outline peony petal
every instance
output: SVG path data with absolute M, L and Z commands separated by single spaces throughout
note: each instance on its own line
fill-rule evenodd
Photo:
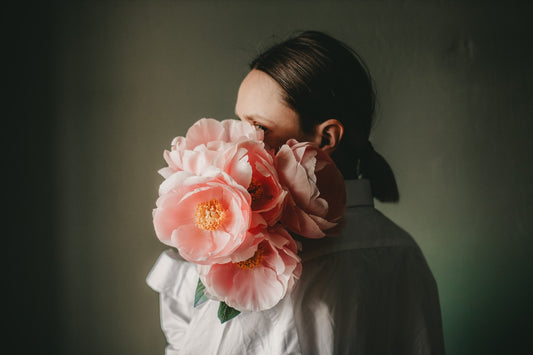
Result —
M 318 216 L 313 215 L 309 215 L 309 216 L 316 224 L 321 230 L 326 231 L 326 230 L 334 228 L 337 224 L 338 223 L 331 222 L 325 219 Z
M 242 139 L 249 140 L 256 140 L 263 141 L 264 133 L 262 130 L 259 130 L 251 124 L 245 121 L 230 119 L 222 120 L 221 124 L 223 127 L 226 134 L 225 139 L 229 142 L 236 142 Z
M 272 248 L 272 252 L 271 252 L 264 256 L 263 265 L 266 267 L 270 268 L 275 271 L 277 275 L 283 274 L 285 271 L 285 265 L 282 258 L 280 257 L 279 252 L 277 248 Z
M 171 156 L 171 152 L 167 150 L 165 150 L 163 154 L 163 157 L 164 159 L 167 163 L 169 167 L 170 168 L 174 171 L 176 171 L 178 170 L 178 166 L 174 161 Z
M 316 239 L 317 238 L 321 238 L 325 236 L 325 234 L 319 227 L 313 219 L 304 211 L 295 205 L 293 208 L 287 209 L 288 213 L 282 214 L 281 222 L 286 228 L 295 233 L 304 237 Z
M 166 179 L 167 178 L 172 175 L 175 171 L 169 167 L 165 167 L 158 170 L 158 172 L 162 177 Z
M 160 196 L 168 193 L 173 189 L 183 184 L 184 180 L 191 175 L 189 172 L 179 171 L 171 175 L 162 182 L 159 188 L 159 194 Z
M 241 310 L 261 311 L 271 308 L 277 304 L 284 295 L 284 288 L 277 280 L 276 272 L 272 269 L 265 267 L 257 267 L 250 270 L 236 270 L 233 280 L 234 287 L 231 294 L 226 297 L 226 303 L 232 307 Z
M 220 140 L 224 135 L 224 130 L 220 122 L 214 119 L 210 118 L 203 118 L 198 121 L 189 128 L 186 135 L 187 149 L 193 149 L 200 144 L 204 144 L 210 141 L 215 141 Z
M 182 150 L 186 148 L 186 141 L 185 137 L 181 136 L 179 136 L 174 138 L 171 144 L 172 148 L 172 150 Z
M 276 165 L 282 185 L 287 187 L 298 205 L 303 206 L 307 206 L 310 200 L 313 196 L 318 194 L 318 190 L 314 184 L 310 184 L 309 176 L 301 163 L 296 160 L 292 152 L 288 146 L 282 146 L 276 156 Z
M 159 206 L 153 212 L 153 221 L 156 234 L 160 240 L 165 242 L 167 245 L 169 240 L 170 242 L 172 232 L 182 224 L 188 224 L 192 218 L 192 215 L 184 213 L 178 206 L 181 200 L 179 195 L 173 194 L 167 194 L 160 197 L 155 203 Z
M 213 160 L 216 155 L 216 152 L 207 151 L 207 150 L 200 151 L 194 150 L 187 150 L 183 152 L 182 160 L 183 158 L 183 169 L 197 175 L 201 175 L 206 167 L 212 165 Z
M 231 263 L 227 263 L 225 264 L 215 264 L 208 266 L 199 266 L 198 271 L 203 284 L 206 286 L 206 290 L 211 297 L 217 300 L 224 301 L 226 295 L 231 292 L 233 288 L 234 270 L 235 266 Z
M 248 187 L 252 178 L 252 168 L 248 160 L 248 150 L 235 145 L 221 152 L 217 157 L 215 164 L 223 169 L 228 174 L 239 184 L 245 188 Z
M 236 250 L 231 254 L 231 258 L 232 262 L 238 262 L 246 260 L 254 256 L 258 246 L 258 244 L 264 240 L 264 234 L 260 232 L 254 233 L 249 232 L 250 235 L 246 238 L 245 242 Z
M 171 240 L 174 244 L 183 258 L 189 261 L 202 264 L 208 261 L 209 252 L 213 247 L 212 236 L 210 231 L 206 231 L 198 228 L 194 225 L 189 224 L 180 227 L 173 231 Z

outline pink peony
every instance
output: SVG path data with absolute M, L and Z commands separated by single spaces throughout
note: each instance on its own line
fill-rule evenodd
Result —
M 202 175 L 204 170 L 211 166 L 218 167 L 227 173 L 238 183 L 249 191 L 252 199 L 252 210 L 256 213 L 260 213 L 270 226 L 274 224 L 280 219 L 283 204 L 287 194 L 280 184 L 274 166 L 272 153 L 266 150 L 262 140 L 263 136 L 262 132 L 246 122 L 234 120 L 225 120 L 221 122 L 211 119 L 201 119 L 188 130 L 186 137 L 178 137 L 174 139 L 171 151 L 165 151 L 164 156 L 169 166 L 159 171 L 166 179 L 177 171 L 183 170 L 198 175 Z
M 281 222 L 286 228 L 295 233 L 308 238 L 322 238 L 331 230 L 338 225 L 344 215 L 345 201 L 344 178 L 330 157 L 314 144 L 307 142 L 300 143 L 292 139 L 279 149 L 275 157 L 275 162 L 281 184 L 288 189 L 289 195 L 285 210 L 281 218 Z
M 176 247 L 183 258 L 192 262 L 203 264 L 226 262 L 233 260 L 233 252 L 240 251 L 236 256 L 242 258 L 242 255 L 251 255 L 244 250 L 247 245 L 252 245 L 254 239 L 247 230 L 253 226 L 250 222 L 263 223 L 251 217 L 251 202 L 249 193 L 242 186 L 238 184 L 227 174 L 211 166 L 201 177 L 185 171 L 176 172 L 165 180 L 160 187 L 160 196 L 156 202 L 156 207 L 153 213 L 153 222 L 157 236 L 163 243 Z
M 180 136 L 173 139 L 171 151 L 165 151 L 163 156 L 168 165 L 166 168 L 160 169 L 159 173 L 165 178 L 177 171 L 185 170 L 198 175 L 202 173 L 201 169 L 211 164 L 219 152 L 240 141 L 247 140 L 263 141 L 263 131 L 257 129 L 248 122 L 230 119 L 222 121 L 218 121 L 210 118 L 203 118 L 190 127 L 185 137 Z
M 247 122 L 228 120 L 201 119 L 192 126 L 184 137 L 177 137 L 173 140 L 171 150 L 163 153 L 168 166 L 158 171 L 165 179 L 161 184 L 153 215 L 153 221 L 156 235 L 163 243 L 177 248 L 182 257 L 197 264 L 199 275 L 208 296 L 238 310 L 259 311 L 272 308 L 291 291 L 302 270 L 297 245 L 289 231 L 311 238 L 320 238 L 341 229 L 345 203 L 344 180 L 332 160 L 315 145 L 290 140 L 275 154 L 265 148 L 262 132 Z
M 222 264 L 202 265 L 198 267 L 200 278 L 211 298 L 221 301 L 238 310 L 262 311 L 274 307 L 286 294 L 290 292 L 301 273 L 301 264 L 297 252 L 296 244 L 288 232 L 278 225 L 261 233 L 262 238 L 253 256 L 246 260 L 239 262 L 233 262 Z
M 255 141 L 247 140 L 231 146 L 225 151 L 220 153 L 215 164 L 222 169 L 248 190 L 251 196 L 252 202 L 251 206 L 254 213 L 260 213 L 269 225 L 273 225 L 279 221 L 287 192 L 283 188 L 279 182 L 278 175 L 274 166 L 274 162 L 272 154 L 266 150 L 263 141 Z

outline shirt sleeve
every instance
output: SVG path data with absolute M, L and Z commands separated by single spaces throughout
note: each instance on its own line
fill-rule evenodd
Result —
M 195 266 L 180 257 L 178 253 L 172 250 L 167 250 L 160 255 L 149 274 L 146 280 L 148 285 L 160 294 L 160 309 L 161 327 L 168 343 L 166 350 L 166 355 L 178 354 L 182 346 L 190 322 L 192 317 L 194 300 L 194 294 L 198 280 L 198 276 Z

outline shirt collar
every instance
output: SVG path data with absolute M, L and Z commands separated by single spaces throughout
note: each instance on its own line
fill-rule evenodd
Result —
M 370 184 L 369 180 L 365 179 L 355 179 L 353 180 L 345 180 L 346 196 L 346 207 L 367 206 L 374 207 L 373 196 L 371 190 Z

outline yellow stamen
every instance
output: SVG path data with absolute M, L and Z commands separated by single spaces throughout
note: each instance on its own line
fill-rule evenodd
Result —
M 196 207 L 195 217 L 196 219 L 196 224 L 200 229 L 212 231 L 216 230 L 219 228 L 226 216 L 226 213 L 220 201 L 216 199 L 212 199 L 212 200 L 204 202 L 199 203 Z
M 256 267 L 262 263 L 264 257 L 264 253 L 263 246 L 259 245 L 257 250 L 252 257 L 246 260 L 239 262 L 235 264 L 242 269 L 246 270 L 247 269 L 252 269 Z

